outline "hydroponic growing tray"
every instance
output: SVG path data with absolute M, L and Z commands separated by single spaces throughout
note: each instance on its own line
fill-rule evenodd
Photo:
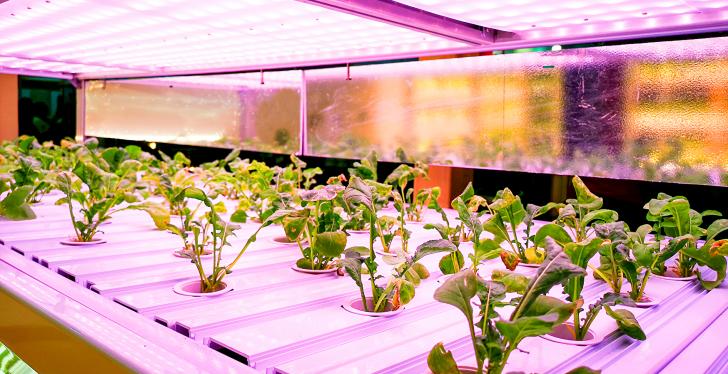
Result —
M 340 306 L 358 295 L 351 279 L 334 274 L 313 275 L 292 271 L 291 266 L 301 254 L 295 245 L 277 244 L 269 239 L 282 233 L 281 225 L 266 227 L 232 274 L 225 280 L 233 290 L 218 297 L 191 297 L 174 293 L 173 284 L 196 275 L 188 260 L 172 256 L 180 241 L 170 233 L 153 230 L 143 212 L 126 211 L 114 216 L 112 223 L 103 227 L 105 243 L 93 246 L 75 247 L 58 244 L 72 232 L 66 208 L 46 203 L 34 207 L 40 219 L 22 222 L 3 221 L 0 228 L 0 286 L 84 337 L 129 367 L 144 372 L 184 372 L 366 373 L 427 373 L 426 357 L 433 345 L 441 340 L 460 363 L 475 364 L 468 329 L 459 310 L 435 301 L 431 295 L 440 284 L 436 257 L 422 260 L 433 274 L 416 289 L 416 298 L 394 317 L 376 318 L 350 313 Z M 562 344 L 539 338 L 526 338 L 509 360 L 506 371 L 561 373 L 583 365 L 609 373 L 663 372 L 668 373 L 702 372 L 717 373 L 728 371 L 728 342 L 723 335 L 728 327 L 728 288 L 725 284 L 707 293 L 697 281 L 680 282 L 653 278 L 647 290 L 660 304 L 649 308 L 629 308 L 636 316 L 649 338 L 643 343 L 617 333 L 615 321 L 601 314 L 592 328 L 604 341 L 589 347 Z M 607 290 L 607 285 L 589 276 L 583 294 L 588 305 Z M 412 224 L 413 244 L 438 237 L 436 233 Z M 237 249 L 257 225 L 245 224 L 231 243 Z M 482 264 L 481 274 L 503 266 L 498 258 Z M 368 235 L 351 234 L 348 245 L 366 244 Z M 518 267 L 517 272 L 532 274 L 535 268 Z M 438 219 L 429 212 L 425 219 Z M 473 248 L 463 244 L 466 253 Z M 235 257 L 232 249 L 226 257 Z

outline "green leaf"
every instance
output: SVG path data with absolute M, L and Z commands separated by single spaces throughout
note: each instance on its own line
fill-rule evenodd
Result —
M 477 277 L 473 271 L 469 269 L 455 274 L 446 280 L 434 293 L 434 299 L 440 302 L 455 306 L 464 314 L 469 321 L 472 320 L 473 312 L 470 300 L 476 295 L 478 282 Z
M 323 187 L 311 190 L 305 190 L 299 192 L 299 197 L 304 201 L 326 201 L 335 199 L 338 193 L 345 188 L 340 185 L 327 185 Z
M 290 214 L 283 218 L 282 222 L 284 231 L 286 236 L 288 240 L 293 241 L 298 240 L 301 235 L 304 231 L 308 220 L 308 211 L 306 211 L 306 214 L 301 214 L 297 212 L 296 214 Z
M 443 274 L 452 274 L 456 273 L 464 267 L 464 258 L 462 253 L 458 250 L 442 257 L 439 262 L 438 266 L 440 270 Z
M 510 223 L 517 227 L 517 226 L 521 224 L 526 216 L 526 212 L 519 197 L 514 195 L 507 187 L 498 193 L 499 198 L 490 204 L 490 208 L 498 214 L 504 222 Z
M 646 336 L 639 323 L 633 313 L 624 309 L 612 309 L 606 305 L 604 307 L 607 314 L 614 319 L 617 323 L 620 331 L 633 338 L 639 340 L 645 340 Z
M 446 252 L 453 252 L 457 250 L 457 247 L 453 243 L 448 240 L 442 239 L 436 239 L 427 241 L 418 246 L 413 256 L 412 257 L 411 261 L 415 263 L 426 256 L 437 253 Z
M 566 302 L 554 297 L 545 295 L 539 295 L 524 315 L 525 316 L 539 316 L 546 315 L 550 313 L 554 313 L 558 314 L 561 321 L 559 324 L 563 322 L 571 316 L 576 308 L 576 303 L 572 303 Z
M 426 266 L 420 263 L 416 263 L 412 265 L 411 270 L 415 271 L 420 279 L 425 279 L 429 278 L 430 274 L 430 273 Z
M 474 263 L 480 263 L 480 262 L 498 257 L 502 250 L 499 243 L 494 240 L 490 239 L 486 239 L 478 242 L 474 247 Z
M 242 150 L 238 148 L 234 148 L 222 161 L 221 167 L 222 166 L 224 166 L 236 159 L 239 155 L 241 151 Z
M 561 318 L 560 313 L 548 313 L 548 314 L 537 316 L 522 316 L 510 321 L 497 321 L 496 326 L 506 340 L 510 342 L 511 346 L 517 346 L 523 338 L 534 336 L 538 336 L 550 333 L 554 327 L 564 322 L 569 316 Z
M 548 212 L 553 209 L 557 209 L 561 208 L 565 205 L 561 203 L 550 202 L 543 206 L 539 206 L 532 204 L 528 204 L 526 207 L 526 216 L 524 219 L 524 223 L 527 225 L 531 225 L 534 219 Z
M 247 222 L 248 216 L 248 215 L 246 211 L 241 209 L 238 209 L 231 215 L 230 220 L 232 222 L 239 223 L 243 223 Z
M 0 215 L 10 220 L 26 220 L 35 219 L 36 215 L 31 208 L 26 202 L 26 200 L 33 190 L 33 186 L 28 185 L 17 188 L 6 196 L 0 203 Z
M 451 352 L 445 349 L 443 343 L 437 343 L 432 349 L 428 355 L 427 359 L 428 367 L 433 374 L 457 374 L 460 372 Z
M 143 151 L 141 147 L 134 145 L 127 145 L 124 149 L 129 156 L 130 158 L 138 160 L 141 156 Z
M 571 370 L 565 374 L 599 374 L 603 371 L 599 370 L 592 369 L 590 368 L 585 366 L 581 366 Z
M 387 176 L 384 183 L 389 184 L 393 184 L 391 185 L 397 184 L 404 179 L 405 181 L 414 179 L 414 175 L 412 172 L 412 167 L 406 164 L 401 164 Z
M 167 160 L 164 161 L 168 163 L 173 163 L 180 167 L 182 167 L 191 165 L 191 160 L 185 156 L 182 152 L 176 152 L 173 159 L 169 159 L 169 157 L 165 155 L 162 157 L 166 156 Z M 163 155 L 163 154 L 160 150 L 160 155 Z
M 722 216 L 722 213 L 716 210 L 706 210 L 702 212 L 699 214 L 703 217 L 711 216 L 715 216 L 719 217 Z
M 574 188 L 577 198 L 578 205 L 587 206 L 591 209 L 599 209 L 602 203 L 602 199 L 597 196 L 590 191 L 584 183 L 578 176 L 574 176 L 572 180 L 572 184 Z
M 394 305 L 405 305 L 409 303 L 413 299 L 415 295 L 415 284 L 408 280 L 400 278 L 396 280 L 397 284 L 395 290 L 398 300 Z
M 493 270 L 491 277 L 492 280 L 499 282 L 505 285 L 507 292 L 513 292 L 523 294 L 527 288 L 530 280 L 527 276 L 520 274 L 499 270 Z
M 355 176 L 367 180 L 377 181 L 377 169 L 378 159 L 376 151 L 371 150 L 366 157 L 357 162 L 353 164 L 354 168 L 349 168 L 350 177 Z
M 324 256 L 332 258 L 339 257 L 343 252 L 346 246 L 347 240 L 347 235 L 342 231 L 336 231 L 334 232 L 326 232 L 320 233 L 316 236 L 313 249 Z
M 545 240 L 548 236 L 561 246 L 563 246 L 573 241 L 572 237 L 569 235 L 563 227 L 553 223 L 551 223 L 543 226 L 538 230 L 534 238 L 534 243 L 539 247 L 545 247 Z
M 156 227 L 160 230 L 166 230 L 170 222 L 170 214 L 168 209 L 161 204 L 149 201 L 145 201 L 145 202 L 138 204 L 128 206 L 128 209 L 140 210 L 146 212 L 152 219 Z
M 546 257 L 544 261 L 538 269 L 536 275 L 532 278 L 527 287 L 521 300 L 511 316 L 512 320 L 517 318 L 522 314 L 527 313 L 529 309 L 539 296 L 548 293 L 552 287 L 574 277 L 585 276 L 586 272 L 583 268 L 576 265 L 571 262 L 568 255 L 551 238 L 546 238 L 545 243 Z
M 676 254 L 685 248 L 691 245 L 694 240 L 693 236 L 688 234 L 669 240 L 663 251 L 658 254 L 657 264 L 662 264 L 671 258 Z
M 264 219 L 263 224 L 263 225 L 267 226 L 277 221 L 278 220 L 296 212 L 295 210 L 280 209 L 270 214 Z
M 596 255 L 604 241 L 603 239 L 597 238 L 593 238 L 581 242 L 573 243 L 568 243 L 563 247 L 563 251 L 568 255 L 572 263 L 585 269 L 590 259 Z
M 706 234 L 706 242 L 714 240 L 716 236 L 725 231 L 728 230 L 728 219 L 718 219 L 711 224 L 707 229 Z
M 212 206 L 212 203 L 206 194 L 202 189 L 194 187 L 187 187 L 184 194 L 186 198 L 189 198 L 198 200 L 204 203 L 208 206 Z
M 347 257 L 340 260 L 340 264 L 342 265 L 345 271 L 355 282 L 357 286 L 361 289 L 363 288 L 362 277 L 362 265 L 364 260 L 360 257 L 358 255 L 350 257 L 351 253 L 347 249 Z
M 628 226 L 622 221 L 617 221 L 619 222 L 614 222 L 598 224 L 594 226 L 595 232 L 598 237 L 604 239 L 608 239 L 613 242 L 624 241 L 628 239 L 628 235 L 627 231 L 629 230 Z
M 704 279 L 701 272 L 698 272 L 698 277 L 703 287 L 708 290 L 712 290 L 720 285 L 726 277 L 727 262 L 725 257 L 721 255 L 712 256 L 707 245 L 699 249 L 692 245 L 686 246 L 682 249 L 682 253 L 694 259 L 702 266 L 706 266 L 715 271 L 717 277 L 713 280 Z
M 709 253 L 713 256 L 728 256 L 728 239 L 723 239 L 713 243 L 709 249 Z
M 586 227 L 594 223 L 609 223 L 614 222 L 618 220 L 618 213 L 615 211 L 607 209 L 600 209 L 589 212 L 582 218 L 582 226 Z
M 372 202 L 372 188 L 361 179 L 354 176 L 350 179 L 349 183 L 344 192 L 344 198 L 347 203 L 351 205 L 355 205 L 360 204 L 368 209 L 372 213 L 376 212 Z

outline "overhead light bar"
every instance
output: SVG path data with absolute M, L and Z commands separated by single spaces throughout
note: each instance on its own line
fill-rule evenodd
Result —
M 66 73 L 94 74 L 98 76 L 122 76 L 134 73 L 148 73 L 165 74 L 180 71 L 195 70 L 236 69 L 242 67 L 263 67 L 276 64 L 296 64 L 319 60 L 368 58 L 467 47 L 466 43 L 443 37 L 292 0 L 141 0 L 132 2 L 117 0 L 11 0 L 0 4 L 0 56 L 25 61 L 29 70 L 48 62 L 47 70 Z
M 389 23 L 394 25 L 432 34 L 473 45 L 485 45 L 494 43 L 499 33 L 503 36 L 512 34 L 501 30 L 474 25 L 436 14 L 417 8 L 389 0 L 298 0 L 302 2 L 323 6 L 332 9 L 372 19 Z
M 593 41 L 599 41 L 599 36 L 620 32 L 627 34 L 638 34 L 642 31 L 656 30 L 699 29 L 702 25 L 722 23 L 725 28 L 728 17 L 728 0 L 643 0 L 639 1 L 627 0 L 522 0 L 502 2 L 494 1 L 452 0 L 396 0 L 404 4 L 465 22 L 517 33 L 520 40 L 527 41 L 549 38 L 573 38 L 577 36 L 590 36 Z

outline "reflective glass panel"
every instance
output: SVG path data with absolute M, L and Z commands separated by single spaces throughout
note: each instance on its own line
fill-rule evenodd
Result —
M 86 135 L 123 139 L 233 148 L 238 147 L 248 150 L 286 153 L 299 152 L 301 71 L 296 71 L 264 73 L 262 85 L 260 74 L 243 74 L 100 81 L 88 82 L 86 92 Z
M 306 72 L 307 96 L 307 153 L 324 156 L 358 158 L 375 148 L 384 160 L 397 161 L 399 147 L 410 157 L 434 163 L 508 170 L 717 185 L 728 185 L 728 38 L 701 39 L 496 55 L 351 67 L 351 80 L 346 80 L 346 68 L 315 70 Z

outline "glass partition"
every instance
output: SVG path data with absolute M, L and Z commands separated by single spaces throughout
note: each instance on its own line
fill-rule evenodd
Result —
M 728 58 L 728 37 L 511 54 L 351 67 L 351 80 L 346 80 L 346 68 L 307 71 L 307 153 L 333 157 L 358 158 L 375 148 L 384 160 L 397 160 L 399 146 L 411 157 L 435 163 L 509 170 L 718 185 L 728 184 Z
M 370 150 L 377 150 L 382 160 L 399 161 L 402 149 L 408 157 L 433 163 L 506 170 L 715 185 L 728 185 L 728 37 L 533 52 L 354 66 L 347 81 L 347 68 L 316 69 L 265 73 L 262 85 L 260 73 L 86 82 L 86 134 L 104 137 L 226 147 L 241 147 L 248 150 L 287 153 L 300 151 L 302 87 L 305 83 L 305 154 L 341 158 L 360 158 Z
M 261 74 L 242 74 L 178 77 L 87 82 L 85 127 L 87 135 L 123 139 L 233 148 L 240 147 L 247 150 L 286 153 L 299 152 L 301 71 L 265 72 L 261 85 Z

